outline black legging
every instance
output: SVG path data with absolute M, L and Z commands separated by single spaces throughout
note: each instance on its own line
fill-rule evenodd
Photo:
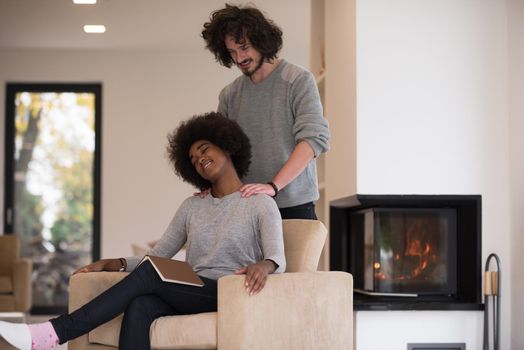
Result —
M 315 205 L 312 201 L 307 203 L 291 207 L 279 208 L 281 215 L 282 219 L 301 219 L 318 220 L 315 211 Z
M 119 340 L 119 349 L 150 349 L 150 326 L 155 319 L 164 316 L 213 312 L 217 310 L 217 280 L 202 278 L 206 286 L 198 287 L 166 282 L 162 282 L 150 262 L 146 261 L 122 280 L 71 314 L 65 314 L 51 320 L 61 344 L 87 333 L 98 326 L 111 320 L 120 314 L 124 313 Z

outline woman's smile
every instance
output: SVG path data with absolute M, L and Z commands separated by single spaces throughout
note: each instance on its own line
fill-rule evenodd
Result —
M 205 170 L 211 165 L 213 161 L 209 159 L 203 159 L 200 161 L 200 165 L 203 170 Z

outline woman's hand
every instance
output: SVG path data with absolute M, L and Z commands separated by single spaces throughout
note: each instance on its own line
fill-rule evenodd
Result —
M 253 195 L 260 194 L 266 194 L 270 196 L 275 196 L 275 191 L 272 186 L 268 184 L 255 183 L 253 184 L 246 184 L 241 187 L 240 190 L 242 197 L 249 197 Z
M 246 276 L 244 285 L 248 294 L 252 295 L 256 294 L 261 291 L 264 287 L 267 279 L 267 275 L 273 273 L 276 269 L 276 264 L 269 260 L 264 260 L 247 266 L 239 269 L 235 271 L 235 274 L 246 274 Z
M 80 268 L 76 270 L 73 274 L 90 272 L 111 271 L 120 271 L 121 263 L 120 259 L 103 259 L 90 264 Z

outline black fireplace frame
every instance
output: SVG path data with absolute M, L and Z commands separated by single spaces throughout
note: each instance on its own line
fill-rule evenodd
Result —
M 354 293 L 354 310 L 482 310 L 481 285 L 482 278 L 481 249 L 482 234 L 481 229 L 481 195 L 374 195 L 358 194 L 330 202 L 330 270 L 337 270 L 353 273 L 350 254 L 351 250 L 349 234 L 351 212 L 371 208 L 451 208 L 456 210 L 457 234 L 457 294 L 452 297 L 420 296 L 415 298 L 411 297 L 385 296 L 370 296 Z

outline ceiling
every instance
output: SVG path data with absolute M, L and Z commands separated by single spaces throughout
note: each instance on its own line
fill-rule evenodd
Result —
M 208 19 L 211 12 L 224 6 L 225 0 L 98 0 L 97 5 L 76 5 L 70 0 L 0 0 L 0 49 L 23 49 L 27 48 L 50 49 L 156 49 L 184 51 L 202 50 L 204 44 L 200 36 L 202 25 Z M 308 3 L 303 0 L 260 0 L 251 2 L 269 14 L 278 14 L 284 6 L 286 11 L 292 11 L 292 5 Z M 105 34 L 87 34 L 83 32 L 83 24 L 104 24 L 107 29 Z M 277 18 L 273 17 L 277 23 Z

